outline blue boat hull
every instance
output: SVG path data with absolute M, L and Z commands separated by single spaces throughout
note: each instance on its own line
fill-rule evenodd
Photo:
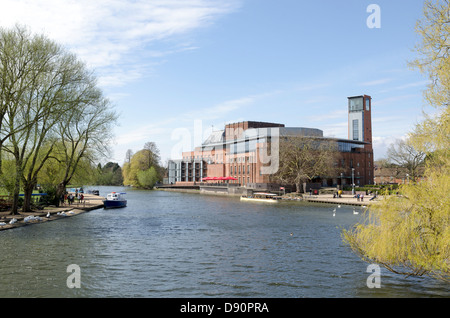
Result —
M 118 208 L 126 207 L 127 203 L 127 201 L 125 200 L 104 200 L 103 203 L 104 203 L 104 207 L 105 209 Z

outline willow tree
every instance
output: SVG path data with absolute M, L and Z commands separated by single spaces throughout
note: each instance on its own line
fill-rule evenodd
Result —
M 0 29 L 0 73 L 2 77 L 1 85 L 0 134 L 1 149 L 10 153 L 15 162 L 15 182 L 13 192 L 12 214 L 17 214 L 19 193 L 22 184 L 25 192 L 23 211 L 29 211 L 32 191 L 37 182 L 39 172 L 54 155 L 56 144 L 67 140 L 67 135 L 61 136 L 59 126 L 64 125 L 65 132 L 73 128 L 81 135 L 78 139 L 88 142 L 87 136 L 99 132 L 89 127 L 89 134 L 74 121 L 88 122 L 85 126 L 91 127 L 104 119 L 99 119 L 101 110 L 109 105 L 95 86 L 95 80 L 75 55 L 68 52 L 61 46 L 42 35 L 33 35 L 25 27 L 17 26 L 12 29 Z M 109 122 L 102 127 L 109 133 Z M 109 117 L 114 123 L 114 117 Z M 95 138 L 101 138 L 98 134 Z
M 310 182 L 315 178 L 337 175 L 336 168 L 335 169 L 338 155 L 336 143 L 326 139 L 303 136 L 284 136 L 280 137 L 279 148 L 279 166 L 278 171 L 274 174 L 273 178 L 283 183 L 292 184 L 296 184 L 296 192 L 301 192 L 305 182 Z
M 63 194 L 67 186 L 77 172 L 80 167 L 80 162 L 85 159 L 93 164 L 101 158 L 109 155 L 109 147 L 113 139 L 112 128 L 117 122 L 117 115 L 108 99 L 104 98 L 100 90 L 95 87 L 95 81 L 94 81 L 83 90 L 78 101 L 76 103 L 76 107 L 70 112 L 63 115 L 57 127 L 58 146 L 55 150 L 52 158 L 59 165 L 61 172 L 60 179 L 57 185 L 57 195 L 59 196 Z
M 371 208 L 367 213 L 365 221 L 348 230 L 343 231 L 343 238 L 358 255 L 368 262 L 379 263 L 391 271 L 409 276 L 419 276 L 426 275 L 446 281 L 450 281 L 450 198 L 448 194 L 450 190 L 450 118 L 449 110 L 450 92 L 450 10 L 449 1 L 426 1 L 424 7 L 424 18 L 417 23 L 417 31 L 423 40 L 417 47 L 419 58 L 410 64 L 430 78 L 430 84 L 424 95 L 426 102 L 436 108 L 436 114 L 427 116 L 410 134 L 411 141 L 416 149 L 427 153 L 427 159 L 425 163 L 424 181 L 403 185 L 400 189 L 402 196 L 389 197 Z
M 61 111 L 64 93 L 64 85 L 67 80 L 64 70 L 66 65 L 63 56 L 61 47 L 42 36 L 32 35 L 25 28 L 17 26 L 10 30 L 0 29 L 2 68 L 1 73 L 7 77 L 3 79 L 2 93 L 4 108 L 4 117 L 2 117 L 2 133 L 4 137 L 1 148 L 11 153 L 15 161 L 16 177 L 13 193 L 13 199 L 12 214 L 17 214 L 20 183 L 24 182 L 26 192 L 33 181 L 25 178 L 25 168 L 33 169 L 42 153 L 40 148 L 48 142 L 47 136 Z
M 124 182 L 125 185 L 131 185 L 136 187 L 147 188 L 151 189 L 157 181 L 161 181 L 161 171 L 159 163 L 160 158 L 159 155 L 159 150 L 154 142 L 148 142 L 144 145 L 144 149 L 137 152 L 131 157 L 130 162 L 125 162 L 122 169 Z

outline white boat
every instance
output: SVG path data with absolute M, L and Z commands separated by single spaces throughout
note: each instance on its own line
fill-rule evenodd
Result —
M 265 202 L 266 203 L 277 203 L 278 201 L 276 197 L 278 195 L 271 193 L 257 192 L 259 193 L 253 193 L 253 195 L 249 196 L 241 196 L 240 199 L 242 201 Z
M 107 196 L 106 200 L 103 200 L 104 206 L 105 209 L 116 208 L 126 207 L 127 203 L 127 201 L 123 195 L 127 193 L 112 192 L 112 193 L 107 194 Z

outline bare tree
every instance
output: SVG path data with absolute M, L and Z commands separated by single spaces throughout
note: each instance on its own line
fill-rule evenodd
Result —
M 130 149 L 129 148 L 126 152 L 125 158 L 125 162 L 128 163 L 132 162 L 131 161 L 131 159 L 133 155 L 133 151 Z
M 280 137 L 279 162 L 279 167 L 278 171 L 274 176 L 275 180 L 285 183 L 295 184 L 297 193 L 301 191 L 303 183 L 318 177 L 323 177 L 337 174 L 335 165 L 338 153 L 336 143 L 325 139 L 304 136 Z
M 159 166 L 160 160 L 160 152 L 155 142 L 146 142 L 144 145 L 144 150 L 148 150 L 147 154 L 148 156 L 148 165 L 149 169 L 151 166 Z
M 398 139 L 392 144 L 391 144 L 387 151 L 388 160 L 392 163 L 397 165 L 406 169 L 413 180 L 418 176 L 418 169 L 423 163 L 426 154 L 424 152 L 416 150 L 410 139 L 404 140 Z

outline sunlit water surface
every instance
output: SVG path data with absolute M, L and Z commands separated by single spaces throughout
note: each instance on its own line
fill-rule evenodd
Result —
M 381 269 L 381 288 L 367 288 L 367 265 L 342 243 L 341 230 L 357 223 L 361 215 L 352 214 L 353 207 L 341 206 L 333 218 L 332 211 L 336 206 L 286 202 L 275 205 L 242 202 L 237 198 L 209 196 L 159 191 L 143 191 L 126 188 L 100 187 L 100 195 L 105 196 L 108 191 L 127 191 L 128 204 L 127 208 L 112 210 L 99 209 L 70 218 L 0 232 L 0 297 L 267 297 L 271 298 L 318 297 L 450 297 L 449 285 L 427 278 L 406 278 Z M 66 269 L 71 263 L 80 266 L 81 288 L 67 288 L 69 274 Z

